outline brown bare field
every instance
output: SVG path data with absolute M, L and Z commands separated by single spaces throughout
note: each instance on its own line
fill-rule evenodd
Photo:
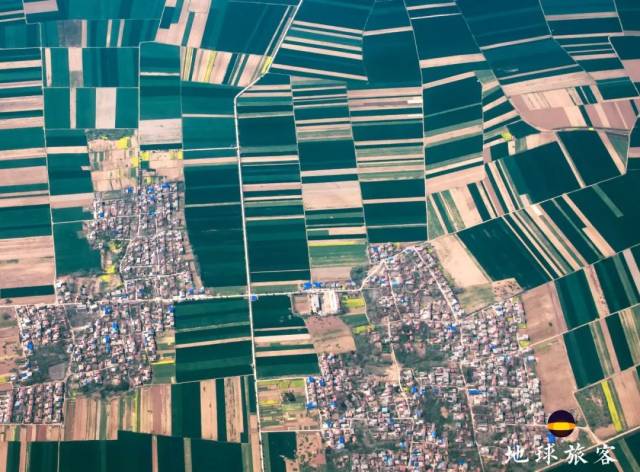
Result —
M 139 411 L 140 421 L 140 432 L 163 435 L 171 435 L 171 386 L 168 384 L 160 384 L 145 387 L 141 389 L 140 412 Z
M 355 343 L 349 326 L 336 316 L 327 316 L 321 317 L 313 316 L 305 319 L 305 323 L 309 331 L 316 352 L 321 353 L 330 353 L 337 354 L 355 351 Z
M 87 210 L 91 211 L 93 203 L 94 194 L 90 192 L 85 193 L 79 193 L 68 195 L 57 195 L 50 197 L 50 202 L 51 208 L 55 208 L 57 209 L 61 208 L 82 207 Z
M 606 373 L 608 370 L 607 364 L 611 366 L 612 371 L 611 376 L 614 373 L 620 372 L 620 366 L 615 351 L 612 339 L 607 325 L 604 318 L 599 318 L 599 323 L 602 333 L 606 351 L 601 353 L 600 358 Z M 599 345 L 597 338 L 596 339 L 596 347 L 600 350 L 598 345 Z M 606 357 L 602 357 L 603 353 Z
M 479 212 L 477 211 L 475 203 L 471 194 L 467 187 L 462 187 L 460 188 L 454 188 L 450 189 L 450 193 L 455 203 L 457 209 L 464 223 L 465 227 L 470 227 L 482 222 Z
M 437 254 L 438 258 L 444 269 L 453 279 L 456 285 L 463 288 L 476 285 L 488 284 L 490 281 L 470 255 L 456 236 L 452 235 L 446 236 L 434 239 L 431 243 Z
M 541 383 L 542 402 L 544 406 L 545 413 L 549 414 L 556 410 L 563 409 L 567 411 L 574 412 L 578 411 L 578 406 L 574 396 L 569 393 L 576 390 L 575 380 L 569 363 L 566 350 L 563 342 L 561 338 L 555 338 L 533 348 L 536 358 L 536 371 Z
M 293 309 L 295 313 L 302 314 L 310 314 L 310 302 L 309 297 L 305 294 L 293 294 Z
M 200 397 L 201 419 L 201 434 L 203 439 L 218 440 L 218 432 L 217 424 L 218 420 L 217 415 L 217 407 L 216 384 L 215 378 L 208 380 L 200 381 Z
M 597 309 L 598 313 L 600 317 L 604 317 L 610 313 L 605 297 L 598 279 L 597 275 L 593 266 L 587 266 L 584 270 L 591 293 Z
M 312 268 L 311 270 L 312 280 L 317 281 L 323 282 L 328 281 L 346 281 L 350 280 L 351 276 L 351 269 L 350 265 L 345 267 L 326 267 Z
M 640 382 L 636 374 L 635 369 L 628 369 L 612 378 L 621 406 L 620 414 L 624 416 L 628 428 L 632 428 L 640 425 Z
M 227 441 L 232 442 L 241 442 L 241 435 L 244 431 L 243 424 L 243 414 L 244 406 L 242 400 L 242 392 L 241 392 L 243 377 L 224 378 L 226 423 Z
M 21 358 L 21 353 L 19 331 L 15 317 L 15 310 L 11 307 L 0 307 L 0 391 L 11 390 L 11 385 L 9 381 L 13 369 L 15 369 L 17 360 Z
M 35 237 L 8 239 L 0 240 L 0 287 L 24 287 L 46 285 L 52 284 L 55 274 L 55 267 L 53 239 L 50 235 L 49 236 Z
M 46 166 L 39 166 L 35 167 L 29 167 L 6 169 L 0 169 L 0 184 L 5 185 L 20 185 L 40 183 L 46 183 L 48 180 L 48 175 Z
M 511 297 L 522 291 L 522 289 L 517 282 L 515 278 L 510 278 L 494 282 L 491 285 L 492 289 L 495 299 L 499 300 L 503 300 Z
M 184 162 L 183 160 L 178 158 L 178 151 L 156 151 L 151 153 L 149 160 L 150 169 L 155 170 L 158 175 L 166 177 L 169 180 L 184 180 L 183 170 Z
M 105 413 L 103 421 L 106 421 L 106 425 L 105 430 L 106 430 L 105 437 L 100 439 L 116 439 L 118 429 L 131 430 L 130 425 L 131 414 L 128 408 L 129 404 L 126 397 L 121 406 L 118 397 L 104 400 L 105 406 Z M 120 419 L 122 416 L 122 424 L 120 425 Z
M 151 453 L 152 463 L 152 472 L 158 472 L 159 468 L 158 461 L 158 457 L 157 452 L 158 454 L 157 441 L 157 436 L 153 436 L 152 439 L 152 449 Z
M 0 441 L 13 441 L 17 440 L 18 428 L 14 425 L 0 425 Z
M 29 464 L 28 447 L 20 447 L 20 459 L 19 472 L 26 472 L 29 468 Z M 26 445 L 27 440 L 28 440 L 25 429 L 24 427 L 20 428 L 20 426 L 16 431 L 16 440 L 17 440 Z
M 139 129 L 140 141 L 143 144 L 168 144 L 180 142 L 182 138 L 182 126 L 181 119 L 161 119 L 157 120 L 141 120 Z
M 349 208 L 357 207 L 362 205 L 362 198 L 359 183 L 356 181 L 345 181 L 343 182 L 334 182 L 303 184 L 303 200 L 305 209 L 310 210 L 326 209 Z
M 486 177 L 484 166 L 476 166 L 431 178 L 427 175 L 427 179 L 426 186 L 428 194 L 432 194 L 447 190 L 454 188 L 463 188 L 468 184 L 481 181 Z
M 611 437 L 615 435 L 616 433 L 615 427 L 611 424 L 611 425 L 604 427 L 599 427 L 594 429 L 593 431 L 596 436 L 600 439 L 610 438 Z
M 548 283 L 523 293 L 521 298 L 526 317 L 527 327 L 526 331 L 533 343 L 541 341 L 567 330 L 566 323 L 562 314 L 560 303 L 553 283 Z
M 118 429 L 129 431 L 137 431 L 136 421 L 139 417 L 140 413 L 136 416 L 132 415 L 135 410 L 135 394 L 128 393 L 123 396 L 116 396 L 106 400 L 107 434 L 107 439 L 116 439 Z
M 6 442 L 0 442 L 0 464 L 6 465 L 7 463 L 8 449 L 8 443 Z
M 299 432 L 296 437 L 297 446 L 296 451 L 298 462 L 301 465 L 306 465 L 314 469 L 319 469 L 327 464 L 322 439 L 320 433 L 306 432 Z
M 65 415 L 64 440 L 88 440 L 97 439 L 96 426 L 97 411 L 99 410 L 97 399 L 88 397 L 77 397 L 76 399 L 65 399 Z
M 262 469 L 261 465 L 262 463 L 260 447 L 260 440 L 261 442 L 260 434 L 258 428 L 258 418 L 256 414 L 251 414 L 249 420 L 249 440 L 251 448 L 252 460 L 252 470 L 255 472 L 259 471 Z
M 59 425 L 30 425 L 29 428 L 32 428 L 31 436 L 33 441 L 58 441 L 62 439 L 62 434 L 63 426 Z

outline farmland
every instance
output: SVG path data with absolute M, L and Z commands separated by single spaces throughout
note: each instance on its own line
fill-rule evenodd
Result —
M 429 469 L 503 470 L 503 449 L 544 444 L 540 428 L 555 408 L 573 412 L 581 426 L 579 439 L 613 439 L 622 470 L 639 469 L 640 383 L 640 171 L 640 20 L 633 0 L 506 0 L 431 2 L 423 0 L 4 0 L 0 14 L 0 467 L 13 471 L 140 471 L 159 472 Z

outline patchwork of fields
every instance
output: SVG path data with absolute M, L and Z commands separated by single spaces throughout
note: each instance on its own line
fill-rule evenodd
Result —
M 577 410 L 599 440 L 614 437 L 620 462 L 631 471 L 639 468 L 640 435 L 626 432 L 640 426 L 640 119 L 640 14 L 634 1 L 458 0 L 448 3 L 425 0 L 7 0 L 0 3 L 0 302 L 4 304 L 53 303 L 60 280 L 97 276 L 110 289 L 119 260 L 105 260 L 106 248 L 89 242 L 87 224 L 101 213 L 93 206 L 95 192 L 121 192 L 143 183 L 137 169 L 152 170 L 167 181 L 177 181 L 183 191 L 187 251 L 197 270 L 198 288 L 208 296 L 175 304 L 175 332 L 158 338 L 158 357 L 151 362 L 154 383 L 111 399 L 93 395 L 65 400 L 65 426 L 6 427 L 0 447 L 0 467 L 10 471 L 122 471 L 291 470 L 298 450 L 321 451 L 319 420 L 306 406 L 304 379 L 318 374 L 318 339 L 292 306 L 291 294 L 310 283 L 358 287 L 351 281 L 369 265 L 371 244 L 432 242 L 465 307 L 474 309 L 522 291 L 531 353 L 555 374 L 543 379 L 542 397 L 552 400 L 561 373 L 569 386 L 557 405 Z M 370 330 L 363 298 L 344 298 L 347 315 L 334 322 L 339 329 Z

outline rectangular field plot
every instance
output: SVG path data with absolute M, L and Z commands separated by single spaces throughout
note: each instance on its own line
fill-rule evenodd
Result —
M 319 417 L 318 410 L 307 405 L 306 397 L 305 378 L 297 379 L 275 380 L 263 380 L 258 382 L 258 400 L 260 411 L 262 431 L 270 431 L 300 430 L 319 427 Z
M 239 141 L 242 172 L 242 188 L 244 204 L 251 281 L 254 286 L 273 286 L 275 291 L 280 287 L 309 280 L 310 276 L 300 172 L 290 78 L 268 74 L 239 96 L 237 103 Z
M 640 422 L 640 411 L 637 407 L 640 396 L 640 382 L 632 368 L 601 382 L 577 392 L 576 396 L 585 415 L 590 428 L 602 439 L 610 437 L 627 429 L 637 426 Z
M 214 300 L 187 302 L 176 305 L 175 315 L 176 323 L 176 377 L 178 382 L 224 377 L 251 373 L 251 335 L 249 323 L 248 302 L 244 297 Z
M 289 296 L 281 295 L 279 296 L 262 296 L 252 302 L 257 370 L 257 374 L 259 378 L 313 375 L 319 372 L 317 355 L 312 344 L 311 337 L 302 318 L 293 313 Z
M 580 388 L 602 379 L 604 376 L 603 368 L 599 358 L 592 330 L 590 329 L 590 325 L 586 325 L 564 334 L 564 339 L 572 369 L 578 386 Z
M 241 375 L 247 375 L 251 373 L 252 353 L 251 340 L 232 342 L 224 342 L 193 347 L 176 348 L 176 378 L 178 382 L 184 382 L 203 379 L 227 377 Z
M 590 322 L 598 317 L 598 312 L 584 271 L 577 271 L 577 272 L 556 280 L 555 285 L 562 310 L 567 326 L 571 329 L 583 324 Z

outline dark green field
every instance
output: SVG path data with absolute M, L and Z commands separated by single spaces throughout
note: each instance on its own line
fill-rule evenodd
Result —
M 621 370 L 627 369 L 633 365 L 633 361 L 627 338 L 626 338 L 624 330 L 618 313 L 616 313 L 606 318 L 606 323 L 611 336 L 614 348 Z
M 502 219 L 496 219 L 471 228 L 461 231 L 459 237 L 492 280 L 500 280 L 514 277 L 523 288 L 530 288 L 546 283 L 548 277 L 522 244 L 508 227 Z
M 598 313 L 590 291 L 586 276 L 582 270 L 556 280 L 555 284 L 565 320 L 569 329 L 574 328 L 597 318 Z
M 589 325 L 585 325 L 563 335 L 570 362 L 578 388 L 581 388 L 602 379 L 604 376 L 603 369 L 600 362 L 591 330 Z
M 175 384 L 171 386 L 171 424 L 172 428 L 171 433 L 174 436 L 196 438 L 201 438 L 200 382 L 190 382 L 188 383 Z

